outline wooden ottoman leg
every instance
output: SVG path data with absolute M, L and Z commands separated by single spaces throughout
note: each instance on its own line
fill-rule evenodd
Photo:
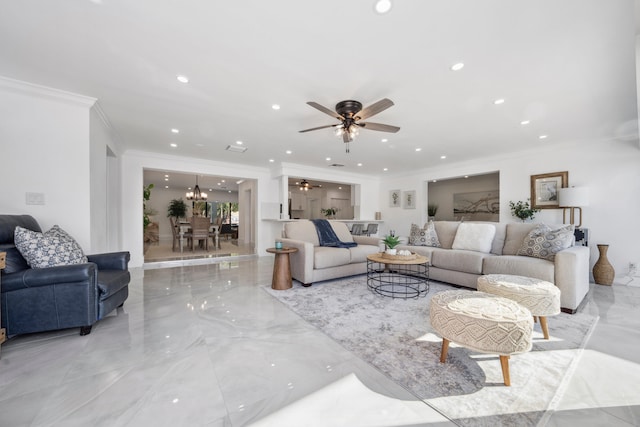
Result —
M 445 363 L 448 351 L 449 342 L 450 341 L 444 338 L 443 337 L 442 345 L 440 362 L 443 363 Z
M 509 356 L 506 356 L 500 355 L 500 361 L 502 369 L 503 377 L 505 386 L 510 386 L 510 382 L 509 363 Z
M 549 334 L 548 329 L 547 320 L 546 316 L 539 316 L 540 323 L 543 334 L 545 339 L 549 340 Z

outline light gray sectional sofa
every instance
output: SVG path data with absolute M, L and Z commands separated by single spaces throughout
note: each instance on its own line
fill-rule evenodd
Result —
M 290 255 L 292 277 L 306 286 L 310 286 L 313 282 L 366 273 L 367 255 L 379 252 L 379 237 L 352 236 L 346 224 L 338 221 L 329 221 L 339 240 L 343 242 L 357 242 L 357 246 L 351 248 L 319 247 L 319 241 L 315 226 L 312 221 L 304 220 L 285 223 L 282 240 L 284 247 L 295 247 L 299 251 Z
M 496 228 L 489 241 L 485 241 L 482 250 L 452 249 L 460 223 L 451 221 L 434 221 L 434 227 L 441 247 L 401 245 L 397 249 L 405 249 L 427 256 L 430 260 L 430 279 L 475 289 L 478 277 L 485 274 L 512 274 L 536 278 L 553 283 L 561 290 L 561 307 L 564 312 L 574 313 L 589 290 L 589 248 L 580 246 L 573 246 L 556 253 L 553 261 L 529 256 L 516 255 L 529 233 L 538 224 L 526 223 L 476 223 Z M 351 248 L 320 247 L 315 225 L 308 219 L 285 223 L 282 241 L 284 246 L 297 248 L 298 252 L 290 254 L 292 277 L 307 287 L 315 282 L 366 273 L 366 256 L 382 250 L 381 240 L 376 237 L 352 236 L 344 222 L 329 221 L 339 239 L 344 242 L 357 242 L 358 246 Z
M 553 283 L 561 290 L 561 306 L 563 311 L 571 313 L 575 312 L 589 290 L 589 247 L 572 246 L 556 253 L 553 261 L 530 256 L 516 255 L 529 233 L 538 224 L 528 223 L 483 223 L 495 226 L 495 234 L 486 252 L 472 250 L 452 249 L 460 223 L 451 221 L 435 221 L 434 225 L 441 247 L 402 245 L 396 248 L 405 249 L 426 256 L 430 259 L 430 279 L 476 289 L 478 276 L 486 274 L 511 274 L 532 277 Z

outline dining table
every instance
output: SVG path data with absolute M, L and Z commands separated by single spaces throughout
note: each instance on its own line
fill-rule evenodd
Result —
M 179 226 L 180 246 L 180 252 L 183 252 L 184 241 L 185 237 L 183 236 L 191 230 L 191 222 L 181 222 L 177 225 Z M 214 248 L 221 249 L 219 237 L 219 229 L 217 225 L 211 223 L 209 230 L 210 233 L 214 233 L 213 242 L 214 240 Z

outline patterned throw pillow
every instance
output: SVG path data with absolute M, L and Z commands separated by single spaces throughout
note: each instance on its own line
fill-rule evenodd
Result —
M 571 247 L 574 241 L 574 225 L 563 226 L 553 231 L 549 226 L 543 224 L 539 224 L 532 230 L 524 240 L 522 245 L 516 255 L 520 255 L 545 259 L 554 262 L 555 254 L 560 251 Z
M 40 268 L 85 263 L 88 261 L 81 248 L 75 240 L 66 232 L 55 224 L 51 229 L 43 233 L 37 232 L 20 227 L 16 227 L 14 235 L 14 241 L 16 246 L 31 268 Z
M 409 245 L 422 246 L 441 247 L 435 228 L 434 223 L 431 221 L 426 224 L 424 228 L 420 228 L 417 224 L 412 224 L 410 232 L 409 241 Z

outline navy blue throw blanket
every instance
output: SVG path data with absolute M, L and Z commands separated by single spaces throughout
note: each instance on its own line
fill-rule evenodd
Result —
M 329 222 L 329 221 L 321 219 L 315 219 L 311 220 L 314 224 L 319 238 L 320 246 L 330 247 L 347 248 L 354 247 L 358 244 L 354 242 L 344 242 L 340 241 L 335 233 Z

